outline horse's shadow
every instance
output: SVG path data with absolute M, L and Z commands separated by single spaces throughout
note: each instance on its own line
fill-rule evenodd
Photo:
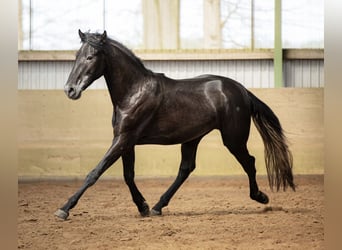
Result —
M 301 208 L 286 208 L 279 206 L 266 206 L 262 208 L 249 208 L 243 207 L 239 208 L 239 207 L 224 209 L 213 209 L 209 210 L 197 211 L 167 212 L 163 213 L 163 216 L 180 216 L 178 217 L 187 216 L 192 217 L 196 216 L 211 215 L 217 216 L 238 215 L 257 215 L 266 214 L 279 213 L 279 212 L 292 214 L 301 213 L 309 213 L 311 209 Z

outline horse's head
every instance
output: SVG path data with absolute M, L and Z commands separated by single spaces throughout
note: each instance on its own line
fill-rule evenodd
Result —
M 86 89 L 90 84 L 103 75 L 105 66 L 104 53 L 103 49 L 106 42 L 107 36 L 106 31 L 102 34 L 82 33 L 79 29 L 79 35 L 81 39 L 82 45 L 76 55 L 76 59 L 73 67 L 66 84 L 65 83 L 64 91 L 68 97 L 75 100 L 81 97 L 82 91 Z

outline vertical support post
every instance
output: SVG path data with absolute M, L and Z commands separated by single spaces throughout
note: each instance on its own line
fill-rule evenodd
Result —
M 274 34 L 275 32 L 274 43 L 274 86 L 277 87 L 283 87 L 283 59 L 282 38 L 282 19 L 281 15 L 282 7 L 281 0 L 275 0 L 275 27 Z
M 33 17 L 32 4 L 32 0 L 30 0 L 29 3 L 29 50 L 30 50 L 34 49 L 32 47 L 32 36 L 33 30 L 32 32 L 33 26 L 33 19 L 32 21 Z
M 142 0 L 143 7 L 144 29 L 144 44 L 146 49 L 179 49 L 179 43 L 180 45 L 179 36 L 179 0 Z
M 255 36 L 255 4 L 254 0 L 251 0 L 251 50 L 253 51 L 255 47 L 255 38 L 254 40 Z
M 106 28 L 106 0 L 103 0 L 103 30 L 107 29 Z
M 143 28 L 144 36 L 144 47 L 147 49 L 160 49 L 162 48 L 161 31 L 161 24 L 159 8 L 159 1 L 144 0 L 142 1 L 143 7 L 143 14 L 144 30 Z
M 22 0 L 19 0 L 18 3 L 18 50 L 22 50 L 23 48 L 23 35 L 22 18 L 23 11 L 22 6 Z
M 221 21 L 220 0 L 204 0 L 204 5 L 203 9 L 204 13 L 204 47 L 208 49 L 214 49 L 221 48 L 222 46 L 221 24 Z
M 162 24 L 162 39 L 163 49 L 179 49 L 180 47 L 179 31 L 180 29 L 179 25 L 180 19 L 180 0 L 161 0 L 160 3 L 160 9 Z

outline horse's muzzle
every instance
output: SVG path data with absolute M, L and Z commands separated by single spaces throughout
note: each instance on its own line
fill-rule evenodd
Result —
M 77 88 L 77 86 L 73 86 L 73 85 L 66 84 L 64 87 L 64 91 L 67 96 L 71 99 L 76 100 L 80 98 L 82 92 L 80 88 Z

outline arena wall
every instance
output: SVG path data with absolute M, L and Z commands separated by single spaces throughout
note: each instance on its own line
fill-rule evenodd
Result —
M 111 124 L 112 106 L 110 99 L 106 90 L 87 90 L 79 101 L 69 100 L 61 90 L 18 90 L 18 120 L 19 124 L 18 143 L 18 172 L 19 180 L 38 179 L 82 179 L 99 161 L 110 145 L 113 135 Z M 270 106 L 278 116 L 286 132 L 294 159 L 294 174 L 323 174 L 324 172 L 323 88 L 257 88 L 250 90 Z M 192 175 L 203 176 L 209 175 L 213 176 L 236 175 L 244 174 L 243 170 L 234 158 L 223 145 L 218 131 L 214 131 L 203 139 L 199 146 L 197 157 L 197 168 Z M 162 176 L 176 176 L 180 160 L 180 145 L 169 146 L 144 145 L 136 147 L 136 175 L 141 177 Z M 256 157 L 257 172 L 261 175 L 266 174 L 263 155 L 264 147 L 260 136 L 252 124 L 249 145 L 250 153 Z M 120 159 L 105 173 L 103 178 L 122 177 L 122 165 Z

